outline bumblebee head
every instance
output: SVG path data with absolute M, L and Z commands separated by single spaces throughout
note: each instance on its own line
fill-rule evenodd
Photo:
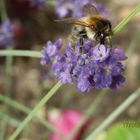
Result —
M 96 32 L 96 40 L 102 44 L 109 43 L 110 43 L 112 34 L 111 26 L 108 24 L 107 25 L 101 28 L 99 28 L 101 29 Z
M 106 20 L 107 19 L 103 19 L 99 21 L 98 22 L 96 26 L 96 35 L 95 36 L 96 40 L 102 44 L 109 43 L 111 38 L 112 34 L 111 24 L 110 21 Z
M 98 37 L 97 39 L 99 40 L 101 44 L 110 43 L 112 34 L 111 32 L 107 33 L 108 32 L 101 32 Z

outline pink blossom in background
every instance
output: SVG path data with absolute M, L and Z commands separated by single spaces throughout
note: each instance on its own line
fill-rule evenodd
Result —
M 73 110 L 67 110 L 62 112 L 56 111 L 55 111 L 52 113 L 50 113 L 49 118 L 49 120 L 55 128 L 57 128 L 64 136 L 68 136 L 72 131 L 78 124 L 80 120 L 83 116 L 84 115 L 80 112 Z M 49 140 L 61 140 L 61 139 L 56 133 L 52 132 L 50 136 Z M 80 130 L 71 140 L 79 140 L 79 138 L 81 135 L 81 130 L 83 130 L 84 125 Z

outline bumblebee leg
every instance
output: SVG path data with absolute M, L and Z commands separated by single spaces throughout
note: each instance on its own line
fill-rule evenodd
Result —
M 80 44 L 81 45 L 83 46 L 83 38 L 81 36 L 79 40 Z

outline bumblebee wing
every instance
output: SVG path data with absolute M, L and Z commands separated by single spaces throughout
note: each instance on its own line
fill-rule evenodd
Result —
M 77 18 L 69 18 L 57 20 L 54 21 L 59 22 L 61 22 L 69 24 L 73 24 L 85 26 L 89 27 L 91 25 L 88 24 L 88 20 L 87 19 L 89 18 L 86 17 L 82 17 L 84 18 L 75 19 Z
M 100 15 L 98 11 L 94 5 L 90 4 L 86 4 L 85 6 L 84 4 L 82 11 L 83 11 L 83 15 L 86 16 Z
M 57 22 L 61 22 L 71 24 L 75 24 L 78 20 L 79 19 L 71 18 L 67 18 L 63 19 L 57 19 L 53 21 Z

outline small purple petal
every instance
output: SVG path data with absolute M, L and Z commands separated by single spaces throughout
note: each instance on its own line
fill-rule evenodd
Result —
M 61 38 L 57 40 L 54 44 L 57 48 L 58 49 L 60 49 L 62 47 L 63 43 L 62 39 Z
M 45 56 L 43 56 L 40 62 L 41 65 L 45 65 L 50 63 L 50 58 L 47 53 Z
M 100 3 L 101 4 L 96 4 L 96 7 L 97 9 L 103 17 L 107 17 L 109 14 L 107 10 L 104 5 Z
M 53 59 L 56 61 L 59 61 L 57 60 L 61 58 L 56 54 L 58 53 L 58 49 L 60 49 L 62 45 L 62 39 L 58 39 L 54 44 L 50 41 L 48 41 L 46 46 L 44 48 L 42 52 L 42 58 L 40 63 L 43 65 L 48 64 L 52 61 L 50 60 Z
M 60 17 L 61 18 L 66 16 L 68 14 L 68 10 L 65 6 L 59 5 L 58 5 L 56 9 L 56 12 L 59 18 Z
M 69 83 L 73 82 L 72 81 L 72 77 L 70 73 L 68 72 L 61 72 L 59 76 L 59 80 L 60 80 L 62 84 Z
M 110 86 L 112 82 L 112 75 L 111 74 L 107 74 L 106 76 L 106 74 L 102 76 L 101 83 L 101 88 L 106 88 Z
M 75 46 L 75 52 L 73 52 L 77 55 L 81 54 L 80 53 L 80 43 L 76 43 Z
M 106 74 L 102 71 L 100 71 L 95 74 L 93 79 L 95 83 L 96 88 L 106 88 L 110 86 L 112 82 L 111 74 Z
M 85 64 L 85 59 L 81 57 L 80 57 L 77 62 L 79 66 L 80 65 L 81 66 Z
M 83 1 L 79 0 L 76 0 L 74 4 L 73 15 L 73 17 L 75 17 L 79 18 L 83 16 L 84 16 L 83 11 L 82 11 L 84 6 L 87 4 L 92 4 L 93 2 L 93 0 L 81 0 Z
M 73 55 L 73 51 L 72 48 L 71 43 L 68 42 L 67 45 L 66 50 L 66 54 L 69 58 L 70 57 Z
M 106 45 L 97 45 L 93 50 L 93 59 L 96 61 L 103 62 L 105 60 L 109 57 L 110 49 L 111 48 L 104 46 Z
M 58 2 L 57 0 L 56 9 L 56 13 L 58 16 L 58 17 L 62 18 L 69 14 L 69 12 L 73 9 L 69 8 L 72 7 L 68 5 L 72 5 L 73 2 L 69 0 L 70 1 L 60 0 Z
M 57 46 L 52 44 L 52 42 L 50 41 L 48 41 L 47 46 L 47 54 L 51 57 L 56 55 L 57 51 Z
M 84 39 L 83 45 L 85 53 L 86 52 L 88 52 L 92 46 L 93 45 L 93 41 L 92 41 L 88 39 Z M 94 45 L 95 47 L 95 44 Z
M 77 80 L 77 88 L 82 92 L 87 92 L 91 89 L 91 85 L 88 79 L 86 78 L 79 77 Z
M 58 63 L 56 63 L 52 65 L 51 69 L 54 75 L 57 76 L 59 75 L 62 69 L 63 65 L 64 64 Z
M 119 86 L 122 86 L 124 84 L 125 80 L 125 78 L 121 75 L 117 75 L 119 76 L 113 76 L 112 84 L 110 86 L 111 89 L 116 89 L 118 85 Z
M 119 75 L 124 69 L 124 66 L 120 63 L 115 64 L 117 65 L 112 66 L 111 72 L 113 76 Z
M 14 35 L 14 25 L 9 21 L 11 20 L 7 20 L 5 21 L 4 21 L 0 27 L 0 47 L 4 47 L 4 48 L 8 47 L 9 44 L 13 41 Z
M 124 51 L 118 48 L 115 48 L 113 51 L 113 57 L 117 60 L 124 60 L 128 57 L 126 57 Z
M 72 74 L 76 76 L 80 75 L 82 68 L 82 66 L 78 65 L 76 65 L 73 69 L 72 73 L 74 73 Z

